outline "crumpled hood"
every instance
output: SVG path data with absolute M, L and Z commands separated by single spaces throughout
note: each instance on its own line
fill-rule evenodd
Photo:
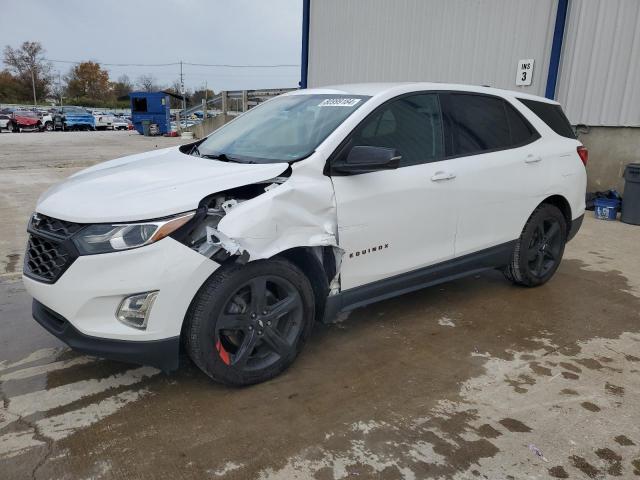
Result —
M 288 163 L 264 164 L 242 164 L 201 158 L 184 154 L 176 146 L 165 149 L 152 151 L 105 162 L 79 172 L 45 192 L 38 201 L 36 211 L 48 216 L 79 223 L 124 222 L 158 218 L 195 209 L 202 198 L 213 193 L 274 178 L 284 172 L 288 168 Z

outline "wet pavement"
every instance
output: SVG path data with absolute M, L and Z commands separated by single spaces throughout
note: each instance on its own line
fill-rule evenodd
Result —
M 640 478 L 640 254 L 640 227 L 587 219 L 578 237 L 569 245 L 562 265 L 552 282 L 537 289 L 515 288 L 494 271 L 406 295 L 355 311 L 342 323 L 329 326 L 318 325 L 301 356 L 285 374 L 264 384 L 238 390 L 214 384 L 185 359 L 180 370 L 167 376 L 157 370 L 76 355 L 30 319 L 30 300 L 14 274 L 0 278 L 0 479 L 150 478 L 311 479 L 363 478 L 400 479 L 444 478 L 469 479 Z

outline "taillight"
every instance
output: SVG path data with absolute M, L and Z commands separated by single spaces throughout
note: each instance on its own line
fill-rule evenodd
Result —
M 577 152 L 584 166 L 586 167 L 588 162 L 588 150 L 586 147 L 582 146 L 578 146 L 577 148 Z

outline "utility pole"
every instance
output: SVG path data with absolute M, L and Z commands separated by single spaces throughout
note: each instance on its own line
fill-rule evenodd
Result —
M 34 67 L 32 66 L 30 70 L 31 74 L 32 83 L 33 95 L 34 103 L 34 107 L 38 106 L 37 105 L 36 91 L 35 82 Z
M 183 115 L 186 123 L 186 103 L 185 92 L 186 92 L 184 84 L 183 75 L 183 63 L 181 59 L 180 64 L 180 80 L 182 100 L 183 111 Z
M 205 80 L 205 96 L 203 106 L 203 120 L 207 118 L 207 111 L 208 91 L 208 87 L 207 80 Z

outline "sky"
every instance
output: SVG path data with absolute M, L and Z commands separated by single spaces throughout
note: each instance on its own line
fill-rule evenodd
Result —
M 230 68 L 183 65 L 184 81 L 187 88 L 196 89 L 207 87 L 216 91 L 251 89 L 296 87 L 300 78 L 302 0 L 112 0 L 108 2 L 95 0 L 0 0 L 0 50 L 7 45 L 18 46 L 24 41 L 40 41 L 46 50 L 47 59 L 75 62 L 90 60 L 106 64 L 158 64 L 180 62 L 207 64 L 256 65 L 294 65 L 290 67 L 248 68 Z M 180 65 L 162 66 L 107 66 L 112 80 L 125 73 L 134 81 L 142 74 L 152 74 L 164 88 L 179 78 Z M 64 76 L 73 65 L 68 63 L 53 62 L 54 71 Z M 0 69 L 5 68 L 0 55 Z

